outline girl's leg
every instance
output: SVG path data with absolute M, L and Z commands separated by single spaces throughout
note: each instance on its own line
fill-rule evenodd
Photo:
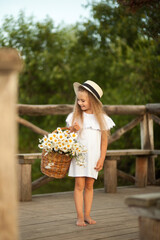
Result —
M 77 212 L 77 221 L 76 225 L 79 226 L 86 226 L 85 221 L 84 223 L 83 207 L 83 194 L 85 183 L 85 177 L 77 177 L 76 176 L 75 181 L 74 198 L 76 210 Z
M 93 189 L 94 181 L 96 181 L 92 178 L 88 178 L 88 176 L 85 181 L 85 187 L 84 202 L 84 219 L 87 223 L 91 224 L 95 224 L 97 222 L 95 221 L 90 217 L 90 213 L 93 199 Z

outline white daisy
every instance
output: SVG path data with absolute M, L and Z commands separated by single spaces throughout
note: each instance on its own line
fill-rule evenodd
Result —
M 53 143 L 58 143 L 58 139 L 56 138 L 54 138 L 53 141 Z
M 73 139 L 71 138 L 69 138 L 68 141 L 71 145 L 73 143 Z
M 62 150 L 64 153 L 68 152 L 68 150 L 66 146 L 62 148 Z
M 76 139 L 78 135 L 77 134 L 77 133 L 72 132 L 70 135 L 72 139 Z
M 47 147 L 48 146 L 48 142 L 44 142 L 44 146 Z
M 57 129 L 57 132 L 62 132 L 61 128 L 59 126 Z
M 68 144 L 66 145 L 67 149 L 71 149 L 71 144 Z
M 43 149 L 43 144 L 39 144 L 38 147 L 41 149 Z
M 46 135 L 43 137 L 43 141 L 46 142 L 48 141 L 48 139 Z
M 62 149 L 60 148 L 62 148 L 62 144 L 60 142 L 58 145 L 58 148 Z
M 57 133 L 52 132 L 54 133 L 52 133 L 53 138 L 57 138 Z
M 53 141 L 53 134 L 49 134 L 48 136 L 48 140 L 51 141 Z
M 58 151 L 58 146 L 55 146 L 54 149 L 54 151 Z
M 64 137 L 63 133 L 59 133 L 58 135 L 58 139 L 60 139 L 61 141 L 65 138 Z
M 50 148 L 52 148 L 52 144 L 49 142 L 48 141 L 47 146 Z

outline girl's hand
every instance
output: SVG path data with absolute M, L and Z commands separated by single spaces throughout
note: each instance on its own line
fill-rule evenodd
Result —
M 80 127 L 78 123 L 76 122 L 73 124 L 74 125 L 69 128 L 71 132 L 76 132 L 80 130 Z
M 96 167 L 94 169 L 99 172 L 101 169 L 102 171 L 104 160 L 100 159 L 97 161 Z
M 81 130 L 80 129 L 80 127 L 78 123 L 76 121 L 73 126 L 73 128 L 77 131 Z

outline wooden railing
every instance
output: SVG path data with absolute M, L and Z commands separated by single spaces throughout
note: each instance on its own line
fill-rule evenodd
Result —
M 114 142 L 121 138 L 124 134 L 132 129 L 140 123 L 140 135 L 141 143 L 140 150 L 154 150 L 154 142 L 153 125 L 153 121 L 160 125 L 160 118 L 157 116 L 160 115 L 160 104 L 148 104 L 146 105 L 104 105 L 105 112 L 109 115 L 131 115 L 135 116 L 132 121 L 117 130 L 110 136 L 109 140 L 109 144 Z M 19 115 L 16 120 L 21 124 L 29 128 L 36 133 L 41 135 L 48 134 L 47 130 L 42 129 L 30 122 L 19 116 L 22 115 L 34 116 L 57 115 L 66 115 L 73 111 L 73 105 L 66 104 L 56 105 L 29 105 L 19 104 L 17 106 Z M 149 154 L 147 160 L 148 158 L 148 162 L 147 173 L 148 183 L 153 184 L 160 181 L 155 179 L 155 154 Z M 32 183 L 32 188 L 35 189 L 54 179 L 44 176 Z M 123 176 L 132 179 L 133 182 L 133 177 L 125 173 L 124 174 L 120 171 L 118 171 L 118 174 L 123 177 Z M 21 154 L 21 165 L 22 163 L 23 154 Z M 34 154 L 30 159 L 34 160 Z M 36 155 L 35 160 L 40 155 Z M 27 159 L 24 163 L 26 164 Z M 25 172 L 22 173 L 25 174 Z

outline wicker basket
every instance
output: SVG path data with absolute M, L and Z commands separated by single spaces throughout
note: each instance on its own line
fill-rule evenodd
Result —
M 46 153 L 44 149 L 42 152 L 41 165 L 41 169 L 42 173 L 50 177 L 59 178 L 64 178 L 66 175 L 68 171 L 71 161 L 72 158 L 64 153 L 60 154 L 56 152 L 51 152 L 47 154 Z M 46 168 L 46 165 L 47 167 L 49 163 L 50 165 L 50 169 Z M 64 129 L 68 129 L 66 128 L 61 128 Z M 54 133 L 56 131 L 55 129 Z

